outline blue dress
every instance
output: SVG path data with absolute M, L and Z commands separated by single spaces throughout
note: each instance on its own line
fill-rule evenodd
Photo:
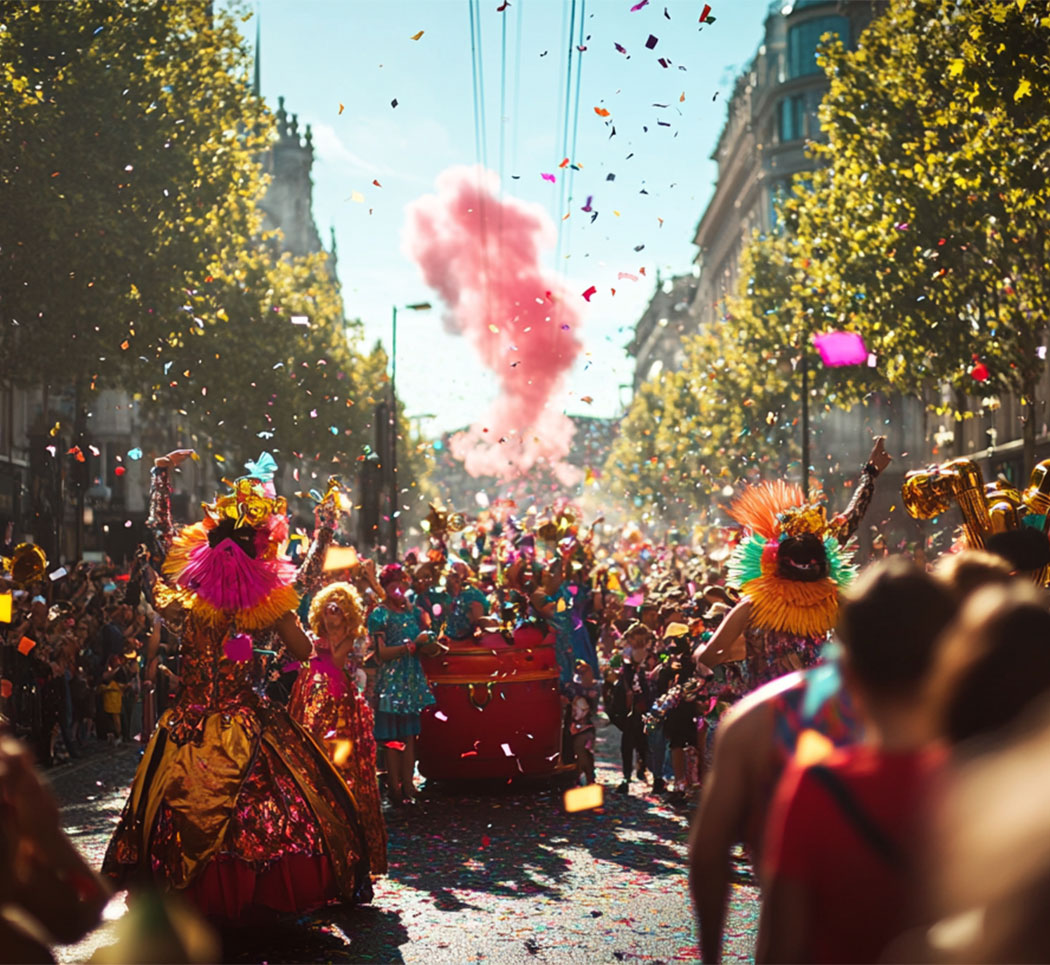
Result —
M 375 721 L 375 737 L 377 742 L 397 740 L 420 734 L 420 711 L 435 701 L 417 654 L 412 653 L 381 663 L 375 679 L 376 706 Z M 371 635 L 384 634 L 386 646 L 399 646 L 416 639 L 424 630 L 422 610 L 412 605 L 406 611 L 396 611 L 378 606 L 368 617 L 368 630 Z
M 555 635 L 555 653 L 559 671 L 559 688 L 563 690 L 572 682 L 574 675 L 573 626 L 572 596 L 567 585 L 563 584 L 554 594 L 545 596 L 546 603 L 555 603 L 554 614 L 547 620 Z
M 464 586 L 457 596 L 446 595 L 444 602 L 445 632 L 449 638 L 460 639 L 471 636 L 473 630 L 470 617 L 470 612 L 474 603 L 478 602 L 482 604 L 483 613 L 488 613 L 488 601 L 484 594 L 474 586 Z

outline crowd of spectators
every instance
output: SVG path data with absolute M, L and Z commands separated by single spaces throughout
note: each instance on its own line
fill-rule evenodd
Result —
M 3 591 L 11 594 L 11 621 L 0 625 L 0 707 L 13 732 L 31 747 L 39 765 L 45 767 L 80 757 L 99 743 L 128 743 L 141 740 L 177 685 L 177 648 L 169 648 L 166 635 L 143 590 L 142 572 L 145 559 L 144 548 L 128 566 L 80 561 L 52 569 L 50 573 L 22 587 L 12 586 Z

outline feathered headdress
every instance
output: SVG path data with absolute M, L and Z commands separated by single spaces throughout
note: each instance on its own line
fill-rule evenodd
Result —
M 730 507 L 729 514 L 750 531 L 737 547 L 728 564 L 731 581 L 752 601 L 753 625 L 805 636 L 821 636 L 833 628 L 837 613 L 839 589 L 849 584 L 855 573 L 851 552 L 842 548 L 832 533 L 822 506 L 807 503 L 799 486 L 778 481 L 749 487 Z
M 257 461 L 248 463 L 246 469 L 259 475 L 246 475 L 229 484 L 233 492 L 219 495 L 212 504 L 204 504 L 205 519 L 180 530 L 173 540 L 162 570 L 171 585 L 170 593 L 175 600 L 213 624 L 235 619 L 239 628 L 250 630 L 263 629 L 298 604 L 299 597 L 293 586 L 297 571 L 295 564 L 280 553 L 289 536 L 285 499 L 275 495 L 272 480 L 276 465 L 269 453 L 263 453 Z

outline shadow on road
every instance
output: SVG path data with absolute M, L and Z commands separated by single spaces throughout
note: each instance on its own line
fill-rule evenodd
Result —
M 606 781 L 605 807 L 597 811 L 565 813 L 562 802 L 562 786 L 428 784 L 417 809 L 393 812 L 389 818 L 390 880 L 431 893 L 435 907 L 448 912 L 476 908 L 464 892 L 503 898 L 532 898 L 539 896 L 558 901 L 569 900 L 574 890 L 572 853 L 577 849 L 623 870 L 655 877 L 684 873 L 683 856 L 671 843 L 683 845 L 688 831 L 684 820 L 652 799 L 614 793 L 609 782 L 615 776 L 605 768 L 599 778 Z
M 221 934 L 224 962 L 234 963 L 253 962 L 303 962 L 380 962 L 397 964 L 405 962 L 400 948 L 409 942 L 409 937 L 398 913 L 374 907 L 361 907 L 353 909 L 328 909 L 319 914 L 294 921 L 278 921 L 269 926 L 224 930 Z

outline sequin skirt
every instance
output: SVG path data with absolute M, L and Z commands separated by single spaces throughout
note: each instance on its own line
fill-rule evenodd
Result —
M 247 702 L 222 714 L 177 706 L 162 717 L 141 761 L 119 823 L 107 851 L 102 870 L 119 888 L 142 883 L 182 891 L 211 919 L 241 924 L 262 920 L 276 912 L 299 913 L 333 901 L 350 902 L 371 900 L 367 847 L 353 798 L 317 743 L 279 707 L 265 702 Z

